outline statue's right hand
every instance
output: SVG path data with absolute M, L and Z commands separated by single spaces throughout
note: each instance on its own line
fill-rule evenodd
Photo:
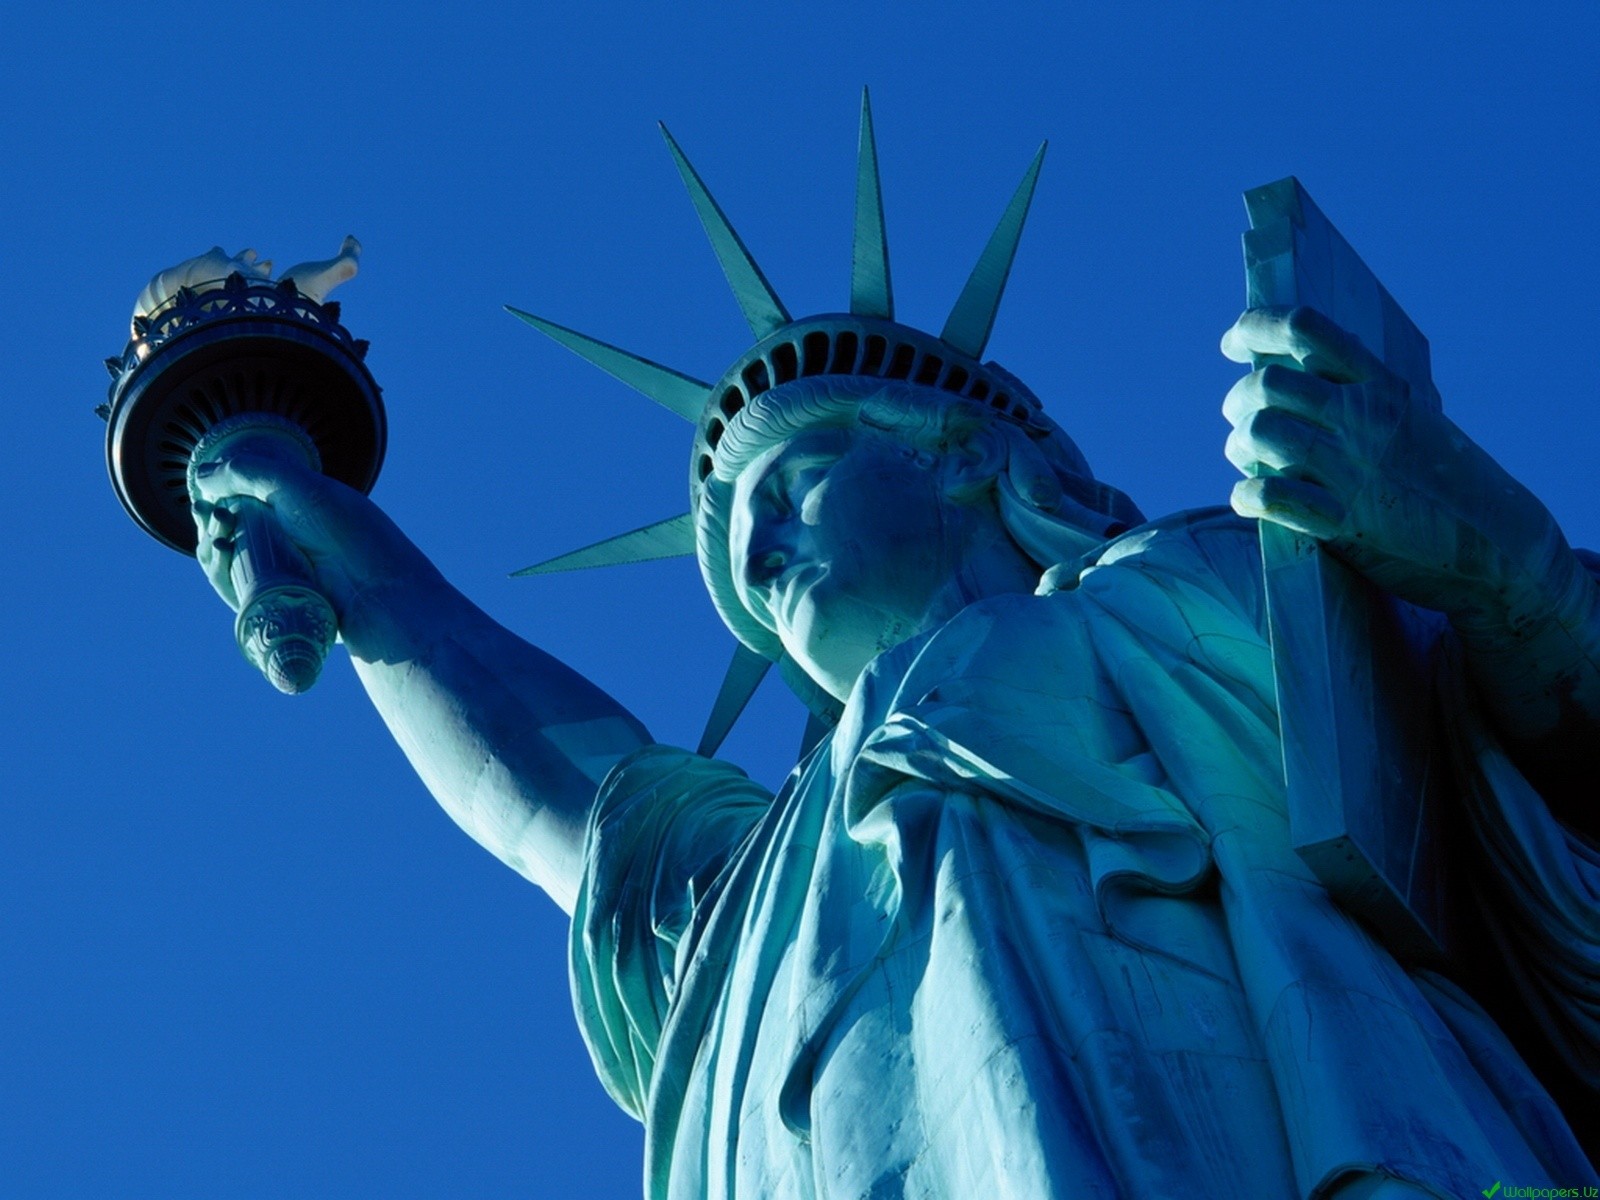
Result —
M 289 541 L 307 557 L 317 586 L 332 605 L 342 627 L 361 597 L 420 570 L 432 574 L 431 565 L 394 523 L 365 495 L 314 470 L 273 458 L 242 453 L 196 467 L 192 510 L 198 533 L 197 558 L 215 590 L 236 612 L 240 606 L 230 574 L 241 527 L 239 513 L 244 504 L 256 503 L 267 509 Z

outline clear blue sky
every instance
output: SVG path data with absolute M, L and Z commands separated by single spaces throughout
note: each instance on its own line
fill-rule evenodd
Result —
M 898 303 L 903 319 L 936 330 L 1038 140 L 1052 148 L 990 354 L 1028 381 L 1099 469 L 1154 513 L 1226 500 L 1219 399 L 1238 372 L 1215 349 L 1242 300 L 1240 191 L 1294 172 L 1430 336 L 1446 410 L 1548 501 L 1576 543 L 1600 544 L 1595 501 L 1599 11 L 1593 5 L 1231 4 L 761 6 L 338 5 L 290 3 L 40 6 L 0 27 L 0 270 L 7 397 L 0 409 L 5 777 L 0 853 L 0 1193 L 8 1197 L 625 1197 L 638 1194 L 641 1136 L 595 1083 L 569 1009 L 563 916 L 453 828 L 411 775 L 341 661 L 306 698 L 276 696 L 233 651 L 229 618 L 191 563 L 143 536 L 117 507 L 102 469 L 103 357 L 121 350 L 132 299 L 152 272 L 219 242 L 291 261 L 330 254 L 347 231 L 367 247 L 361 277 L 338 295 L 390 404 L 391 455 L 374 495 L 460 586 L 507 624 L 565 657 L 632 706 L 661 740 L 694 743 L 730 646 L 686 561 L 543 581 L 507 580 L 507 571 L 683 507 L 688 429 L 500 312 L 512 302 L 713 379 L 748 341 L 652 122 L 667 119 L 796 313 L 845 305 L 856 110 L 862 83 L 873 88 Z M 774 683 L 727 751 L 762 780 L 781 780 L 800 732 L 800 710 Z

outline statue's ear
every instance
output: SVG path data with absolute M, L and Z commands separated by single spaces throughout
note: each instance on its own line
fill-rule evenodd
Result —
M 1061 506 L 1064 496 L 1063 484 L 1060 477 L 1039 446 L 1020 431 L 1007 427 L 1005 433 L 1008 455 L 1005 473 L 1016 494 L 1034 508 L 1045 513 L 1055 513 Z

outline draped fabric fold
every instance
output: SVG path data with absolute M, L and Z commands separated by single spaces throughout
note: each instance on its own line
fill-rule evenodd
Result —
M 1506 979 L 1542 1034 L 1551 1054 L 1592 1094 L 1600 1098 L 1600 850 L 1553 819 L 1542 797 L 1521 773 L 1504 746 L 1469 702 L 1470 686 L 1458 655 L 1447 658 L 1440 689 L 1466 824 L 1478 860 L 1469 876 Z
M 731 767 L 659 747 L 624 761 L 603 786 L 589 838 L 587 875 L 574 927 L 572 973 L 578 1014 L 608 1089 L 647 1125 L 646 1193 L 661 1200 L 719 1197 L 1205 1196 L 1328 1198 L 1361 1176 L 1386 1175 L 1443 1198 L 1501 1179 L 1563 1187 L 1596 1180 L 1560 1113 L 1483 1010 L 1446 979 L 1408 973 L 1324 892 L 1290 847 L 1254 530 L 1233 517 L 1199 514 L 1137 530 L 1085 566 L 1053 571 L 1038 596 L 1006 596 L 972 606 L 939 630 L 880 656 L 858 684 L 836 729 L 771 799 Z M 1567 889 L 1522 890 L 1515 908 L 1570 950 L 1543 958 L 1579 1037 L 1595 964 L 1561 922 L 1582 922 L 1593 863 L 1559 866 L 1562 844 L 1521 808 L 1515 837 L 1489 812 L 1474 815 L 1490 836 L 1530 860 L 1510 871 L 1548 875 Z M 1490 808 L 1516 787 L 1485 759 L 1482 802 Z

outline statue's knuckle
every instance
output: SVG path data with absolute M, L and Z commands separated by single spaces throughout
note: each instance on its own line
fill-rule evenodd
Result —
M 1222 410 L 1224 416 L 1231 424 L 1236 426 L 1247 417 L 1250 411 L 1259 406 L 1256 398 L 1259 392 L 1259 383 L 1254 372 L 1235 382 L 1223 399 Z
M 1241 481 L 1235 485 L 1231 499 L 1236 509 L 1247 515 L 1259 515 L 1265 508 L 1263 497 L 1263 486 L 1268 480 L 1261 478 L 1252 478 Z
M 1243 470 L 1255 465 L 1259 458 L 1254 440 L 1247 433 L 1236 429 L 1225 442 L 1224 453 L 1228 461 L 1237 468 Z

